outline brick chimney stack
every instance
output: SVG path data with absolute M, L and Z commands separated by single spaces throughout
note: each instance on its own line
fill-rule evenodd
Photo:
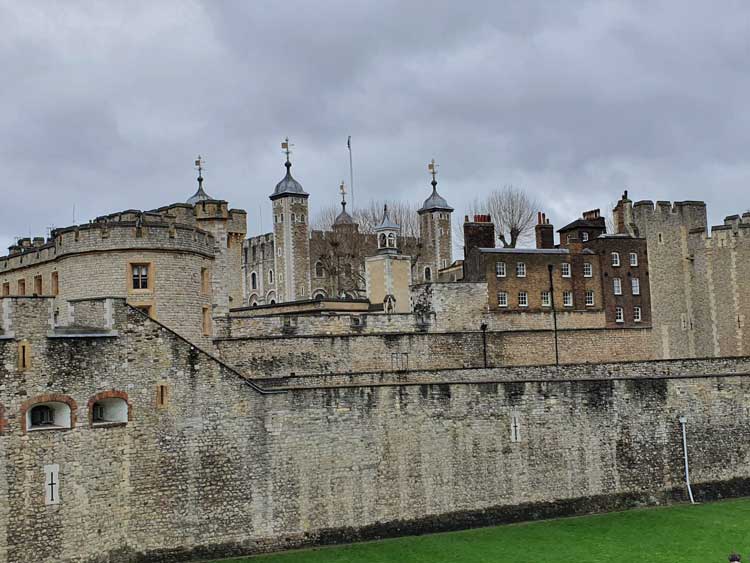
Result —
M 541 249 L 549 249 L 554 248 L 554 227 L 550 224 L 549 220 L 544 213 L 538 211 L 538 221 L 535 227 L 536 243 L 536 248 Z
M 465 216 L 465 220 L 463 228 L 464 236 L 464 256 L 466 260 L 472 248 L 495 248 L 495 227 L 489 214 L 475 214 L 472 221 L 469 220 L 469 215 Z

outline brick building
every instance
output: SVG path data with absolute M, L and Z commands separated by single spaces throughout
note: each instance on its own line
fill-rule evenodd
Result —
M 605 328 L 637 328 L 650 326 L 651 320 L 648 277 L 648 258 L 645 240 L 626 233 L 607 234 L 605 222 L 598 209 L 584 213 L 581 218 L 559 229 L 560 244 L 555 245 L 553 227 L 542 213 L 538 213 L 538 222 L 535 228 L 537 248 L 494 248 L 494 227 L 487 215 L 478 215 L 464 224 L 465 252 L 465 280 L 470 281 L 487 282 L 488 308 L 503 314 L 544 313 L 554 310 L 582 313 L 581 323 L 588 326 L 591 320 L 584 317 L 590 313 L 603 312 Z

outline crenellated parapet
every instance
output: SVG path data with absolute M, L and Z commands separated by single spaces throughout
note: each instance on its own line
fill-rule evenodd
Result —
M 136 214 L 132 212 L 124 212 L 115 216 L 100 217 L 91 223 L 53 230 L 51 237 L 42 244 L 36 245 L 15 245 L 8 256 L 0 257 L 0 273 L 42 264 L 66 256 L 84 253 L 135 249 L 191 252 L 209 257 L 213 257 L 215 241 L 212 234 L 194 226 L 164 221 L 152 214 Z

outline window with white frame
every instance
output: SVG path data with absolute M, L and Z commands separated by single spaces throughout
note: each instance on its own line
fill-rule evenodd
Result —
M 639 278 L 633 278 L 632 277 L 631 282 L 632 295 L 640 295 L 640 285 Z
M 613 291 L 615 295 L 622 295 L 622 282 L 621 278 L 613 278 Z
M 611 263 L 613 267 L 621 266 L 620 265 L 620 256 L 618 252 L 612 252 L 611 255 Z
M 495 269 L 496 273 L 496 277 L 506 277 L 506 263 L 504 262 L 496 262 Z
M 570 263 L 562 263 L 561 266 L 561 271 L 562 277 L 567 277 L 565 278 L 571 277 L 571 267 Z
M 629 260 L 630 266 L 634 266 L 632 267 L 638 266 L 638 254 L 634 252 L 630 252 L 632 253 L 629 253 Z
M 497 296 L 498 302 L 498 307 L 507 307 L 508 305 L 508 296 L 507 292 L 498 292 Z
M 615 321 L 618 323 L 623 323 L 624 321 L 624 311 L 622 307 L 618 306 L 615 309 Z
M 563 306 L 566 307 L 572 307 L 573 305 L 573 295 L 572 291 L 564 291 L 563 294 Z
M 586 290 L 585 295 L 585 302 L 586 306 L 594 306 L 595 304 L 594 291 L 592 290 Z
M 550 307 L 551 305 L 551 295 L 549 291 L 542 291 L 541 294 L 541 303 L 543 307 Z
M 587 262 L 583 264 L 583 273 L 584 277 L 592 277 L 593 273 L 592 264 Z
M 518 303 L 519 307 L 527 307 L 528 305 L 528 296 L 527 292 L 523 291 L 520 291 L 518 295 Z
M 584 231 L 583 233 L 582 231 L 582 240 L 583 242 L 587 242 L 589 239 L 589 233 Z
M 633 318 L 634 322 L 641 322 L 642 318 L 642 312 L 641 307 L 637 306 L 635 307 L 634 308 L 634 313 Z
M 523 262 L 518 262 L 516 266 L 516 276 L 519 277 L 526 277 L 526 264 Z

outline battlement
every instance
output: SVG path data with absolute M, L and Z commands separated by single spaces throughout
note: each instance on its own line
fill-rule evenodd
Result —
M 732 239 L 737 243 L 745 245 L 750 241 L 750 213 L 745 212 L 742 216 L 738 215 L 727 216 L 724 220 L 723 224 L 711 226 L 710 232 L 707 233 L 704 229 L 693 229 L 689 231 L 689 236 L 697 240 L 701 240 L 704 246 L 708 248 L 719 248 L 728 246 L 728 242 Z
M 705 201 L 663 201 L 641 200 L 633 204 L 633 220 L 640 232 L 645 233 L 649 231 L 649 227 L 686 227 L 691 230 L 699 228 L 705 230 L 707 226 L 707 215 Z
M 151 249 L 188 251 L 213 257 L 215 240 L 212 234 L 194 226 L 165 222 L 158 215 L 129 211 L 105 217 L 119 217 L 115 221 L 101 216 L 91 223 L 54 230 L 50 239 L 43 244 L 11 247 L 9 255 L 0 258 L 0 273 L 39 264 L 59 258 L 66 255 L 96 251 L 107 251 L 131 249 Z

